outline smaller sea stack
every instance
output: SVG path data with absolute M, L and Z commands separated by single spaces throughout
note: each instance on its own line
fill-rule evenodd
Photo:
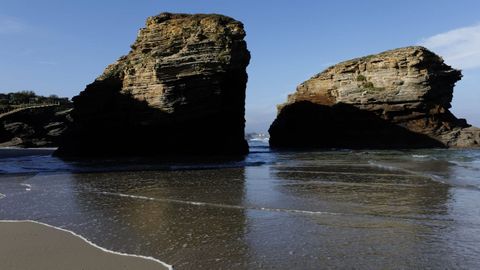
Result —
M 462 77 L 461 72 L 445 64 L 442 58 L 423 47 L 414 46 L 387 51 L 376 55 L 372 55 L 343 62 L 329 68 L 300 85 L 295 93 L 289 96 L 287 102 L 278 107 L 278 116 L 269 129 L 270 135 L 270 145 L 275 148 L 348 148 L 352 149 L 371 148 L 417 148 L 440 147 L 477 147 L 480 143 L 480 129 L 471 126 L 463 119 L 457 119 L 450 111 L 454 85 Z

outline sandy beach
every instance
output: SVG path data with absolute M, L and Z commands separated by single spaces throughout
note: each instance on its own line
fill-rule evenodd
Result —
M 69 232 L 58 229 L 38 223 L 28 221 L 22 222 L 10 222 L 0 221 L 0 268 L 6 270 L 21 269 L 26 270 L 31 269 L 39 270 L 43 269 L 54 270 L 59 269 L 84 270 L 133 269 L 139 269 L 146 270 L 153 269 L 157 270 L 170 268 L 152 259 L 110 252 L 96 247 L 77 236 Z

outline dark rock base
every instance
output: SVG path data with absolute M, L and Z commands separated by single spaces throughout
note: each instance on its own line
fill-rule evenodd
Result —
M 361 110 L 351 105 L 341 103 L 331 106 L 320 105 L 306 101 L 301 101 L 284 107 L 270 128 L 270 147 L 275 148 L 316 148 L 329 149 L 333 148 L 348 149 L 391 149 L 414 148 L 442 148 L 446 146 L 441 142 L 423 134 L 415 133 L 398 125 L 393 124 L 382 119 L 372 112 Z

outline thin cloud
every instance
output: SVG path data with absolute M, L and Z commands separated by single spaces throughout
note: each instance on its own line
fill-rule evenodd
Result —
M 443 57 L 447 64 L 451 65 L 454 67 L 462 69 L 472 69 L 480 67 L 480 23 L 475 25 L 456 29 L 443 33 L 438 34 L 423 40 L 420 44 L 439 54 Z
M 41 61 L 36 62 L 42 65 L 57 65 L 58 63 L 54 61 L 43 60 L 39 60 Z
M 13 17 L 4 16 L 0 16 L 0 34 L 5 34 L 18 33 L 23 31 L 27 28 L 25 23 L 18 19 Z

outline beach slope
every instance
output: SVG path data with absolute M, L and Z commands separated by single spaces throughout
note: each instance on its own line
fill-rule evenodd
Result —
M 156 260 L 132 255 L 125 255 L 108 251 L 97 247 L 72 233 L 59 229 L 38 223 L 29 221 L 21 222 L 2 222 L 0 224 L 0 268 L 5 270 L 10 269 L 22 269 L 26 270 L 31 269 L 47 269 L 51 270 L 60 269 L 69 269 L 73 270 L 80 269 L 98 270 L 117 269 L 143 269 L 141 270 L 153 269 L 158 270 L 171 268 Z

